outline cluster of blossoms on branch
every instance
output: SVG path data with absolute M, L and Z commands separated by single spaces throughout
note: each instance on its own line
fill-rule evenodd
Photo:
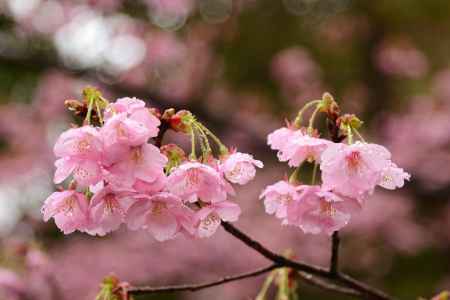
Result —
M 244 185 L 254 178 L 257 168 L 262 168 L 263 164 L 249 155 L 229 149 L 188 111 L 167 110 L 162 114 L 155 109 L 146 107 L 145 101 L 134 98 L 122 98 L 110 104 L 95 88 L 85 88 L 83 101 L 71 100 L 66 101 L 67 106 L 76 114 L 84 117 L 83 126 L 71 128 L 60 135 L 54 147 L 56 172 L 54 178 L 55 185 L 68 181 L 67 189 L 62 188 L 48 197 L 42 208 L 45 222 L 54 217 L 56 225 L 66 234 L 79 231 L 102 236 L 117 229 L 124 223 L 131 230 L 146 229 L 159 241 L 171 239 L 180 234 L 195 238 L 209 237 L 214 233 L 222 221 L 236 221 L 241 213 L 239 205 L 228 198 L 234 194 L 233 184 Z M 162 134 L 169 129 L 188 134 L 191 138 L 192 149 L 189 157 L 175 144 L 161 145 Z M 196 149 L 201 147 L 201 155 L 197 158 Z M 215 152 L 209 140 L 218 145 Z
M 276 130 L 268 136 L 268 143 L 272 149 L 277 150 L 278 159 L 283 162 L 288 162 L 288 166 L 296 168 L 288 180 L 281 180 L 267 187 L 260 196 L 264 201 L 266 212 L 282 220 L 282 224 L 298 226 L 306 233 L 325 233 L 329 235 L 345 226 L 350 221 L 352 214 L 356 213 L 361 210 L 366 200 L 373 192 L 377 185 L 387 189 L 394 189 L 403 187 L 404 181 L 410 179 L 410 175 L 391 161 L 391 154 L 386 148 L 380 145 L 365 142 L 358 130 L 362 123 L 355 115 L 340 115 L 339 107 L 331 95 L 325 93 L 322 99 L 312 101 L 306 104 L 292 124 L 288 122 L 287 126 Z M 313 126 L 315 117 L 319 113 L 325 113 L 331 141 L 321 137 Z M 304 184 L 300 179 L 301 168 L 306 163 L 313 164 L 313 170 L 311 184 Z M 302 119 L 304 111 L 315 106 L 307 128 L 302 127 Z M 316 183 L 317 172 L 320 165 L 321 175 L 321 184 Z M 353 135 L 358 137 L 359 141 L 354 142 Z
M 110 104 L 96 89 L 88 88 L 84 90 L 84 101 L 68 100 L 67 105 L 75 114 L 85 116 L 83 126 L 70 129 L 61 134 L 54 147 L 54 152 L 57 157 L 54 181 L 57 185 L 71 177 L 68 188 L 54 193 L 46 200 L 42 209 L 45 221 L 53 217 L 57 226 L 66 234 L 78 230 L 89 234 L 102 236 L 117 229 L 124 223 L 132 230 L 146 229 L 159 241 L 171 239 L 180 234 L 192 237 L 208 237 L 215 233 L 221 221 L 236 221 L 241 213 L 239 205 L 228 198 L 235 194 L 232 184 L 244 185 L 254 178 L 257 168 L 263 168 L 263 162 L 254 159 L 252 155 L 238 152 L 225 146 L 219 138 L 187 111 L 166 110 L 162 115 L 155 109 L 147 108 L 144 101 L 134 98 L 122 98 Z M 341 115 L 337 104 L 331 95 L 325 93 L 322 99 L 309 102 L 300 111 L 294 121 L 268 135 L 268 144 L 277 151 L 279 160 L 296 169 L 288 180 L 282 180 L 265 188 L 260 197 L 264 202 L 266 212 L 282 220 L 282 224 L 299 226 L 305 233 L 324 233 L 329 235 L 347 225 L 352 215 L 360 211 L 366 200 L 373 192 L 377 185 L 391 190 L 402 186 L 411 176 L 391 161 L 391 153 L 383 146 L 365 142 L 358 130 L 362 123 L 355 115 Z M 168 128 L 186 134 L 191 138 L 191 152 L 189 156 L 176 144 L 161 145 L 162 136 Z M 330 140 L 324 139 L 314 127 L 314 121 L 319 112 L 326 115 Z M 301 180 L 302 166 L 306 164 L 313 164 L 312 183 L 306 184 Z M 314 107 L 307 129 L 302 126 L 304 112 Z M 321 184 L 315 183 L 319 168 L 321 175 Z M 353 142 L 354 134 L 358 137 L 359 141 Z M 156 144 L 148 143 L 152 138 Z M 202 150 L 198 157 L 197 148 Z

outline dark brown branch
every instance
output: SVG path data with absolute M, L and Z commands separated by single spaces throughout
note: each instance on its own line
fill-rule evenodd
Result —
M 313 275 L 303 272 L 298 272 L 298 274 L 301 278 L 304 281 L 311 285 L 315 286 L 324 290 L 355 297 L 360 297 L 361 293 L 353 289 L 339 286 L 328 281 L 327 280 L 315 277 Z
M 298 271 L 303 271 L 311 274 L 318 275 L 324 277 L 329 277 L 330 273 L 325 269 L 320 267 L 293 261 L 271 251 L 263 246 L 258 242 L 254 240 L 250 237 L 229 223 L 227 222 L 222 222 L 222 226 L 226 231 L 246 244 L 246 245 L 255 250 L 268 259 L 280 265 L 284 266 L 289 267 Z
M 375 299 L 390 300 L 394 300 L 395 298 L 377 289 L 359 281 L 345 274 L 339 273 L 336 274 L 338 281 L 355 290 L 359 291 L 363 297 L 363 299 Z
M 339 250 L 339 246 L 340 242 L 339 233 L 338 231 L 335 231 L 332 236 L 331 256 L 330 263 L 330 273 L 335 274 L 339 273 L 338 272 L 338 268 Z
M 344 285 L 360 293 L 365 299 L 384 300 L 393 300 L 394 298 L 377 289 L 376 289 L 356 280 L 347 275 L 339 273 L 332 273 L 327 270 L 320 267 L 303 263 L 290 260 L 271 251 L 229 223 L 225 222 L 222 222 L 223 228 L 228 232 L 251 248 L 255 250 L 265 257 L 281 266 L 289 267 L 295 270 L 300 271 L 342 283 Z
M 240 275 L 227 276 L 215 281 L 205 283 L 197 284 L 192 284 L 158 287 L 145 286 L 141 287 L 131 287 L 127 288 L 128 294 L 133 295 L 147 294 L 156 293 L 166 293 L 186 291 L 196 291 L 224 284 L 229 282 L 241 280 L 246 278 L 255 277 L 281 267 L 276 263 L 269 266 L 255 270 L 255 271 L 239 274 Z

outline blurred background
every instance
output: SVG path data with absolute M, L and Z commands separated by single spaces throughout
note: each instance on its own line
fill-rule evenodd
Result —
M 344 111 L 358 114 L 365 122 L 363 133 L 368 140 L 386 145 L 393 153 L 394 160 L 412 174 L 412 182 L 399 192 L 377 191 L 360 215 L 342 231 L 341 265 L 344 270 L 403 299 L 428 298 L 450 285 L 450 2 L 445 0 L 399 0 L 393 1 L 318 0 L 0 0 L 0 300 L 47 299 L 94 299 L 100 280 L 111 272 L 131 283 L 156 285 L 199 282 L 265 265 L 266 261 L 221 230 L 210 239 L 195 241 L 182 238 L 160 244 L 145 233 L 121 230 L 103 239 L 75 233 L 64 237 L 52 222 L 43 223 L 39 210 L 43 200 L 54 190 L 52 145 L 58 134 L 67 128 L 72 120 L 63 105 L 64 99 L 77 99 L 86 85 L 96 86 L 111 100 L 123 96 L 136 96 L 159 108 L 188 108 L 230 144 L 265 161 L 266 167 L 252 183 L 239 189 L 237 199 L 244 211 L 237 226 L 278 252 L 291 248 L 299 260 L 326 265 L 329 261 L 329 238 L 301 234 L 299 229 L 280 226 L 278 220 L 265 214 L 258 196 L 263 187 L 282 178 L 288 171 L 266 144 L 266 135 L 284 124 L 284 118 L 293 118 L 305 101 L 319 98 L 325 90 L 336 96 Z M 264 278 L 260 277 L 198 292 L 144 297 L 139 299 L 254 299 Z M 347 299 L 301 284 L 300 299 Z M 184 141 L 179 136 L 171 135 L 167 140 Z

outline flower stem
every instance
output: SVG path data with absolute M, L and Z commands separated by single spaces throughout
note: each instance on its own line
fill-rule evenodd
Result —
M 348 138 L 348 143 L 349 145 L 353 144 L 353 135 L 351 126 L 348 125 L 347 128 L 347 133 L 348 135 L 347 140 Z
M 313 101 L 306 103 L 303 108 L 299 111 L 296 118 L 294 122 L 297 127 L 301 127 L 301 124 L 303 120 L 303 113 L 310 107 L 314 105 L 320 104 L 319 103 L 323 100 L 313 100 Z
M 311 183 L 311 185 L 314 185 L 316 180 L 317 170 L 318 168 L 318 164 L 315 162 L 314 164 L 312 176 Z
M 220 139 L 205 126 L 199 122 L 198 121 L 198 126 L 200 126 L 205 133 L 207 135 L 211 137 L 215 143 L 219 146 L 221 155 L 222 154 L 226 154 L 228 152 L 228 148 L 222 143 Z
M 191 140 L 191 151 L 190 158 L 194 160 L 196 160 L 197 159 L 196 154 L 196 150 L 195 135 L 194 128 L 192 125 L 190 130 Z
M 301 166 L 302 165 L 298 166 L 290 176 L 289 179 L 289 183 L 290 183 L 294 184 L 298 182 L 298 179 L 300 171 Z
M 211 147 L 207 136 L 205 132 L 200 125 L 196 122 L 195 125 L 196 128 L 198 132 L 199 132 L 205 146 L 205 149 L 207 153 L 211 153 L 212 152 L 212 148 Z
M 255 300 L 264 300 L 266 299 L 266 295 L 272 283 L 275 278 L 277 273 L 276 271 L 272 271 L 267 277 L 264 282 L 262 287 Z
M 313 124 L 317 114 L 319 112 L 320 108 L 320 106 L 318 105 L 313 112 L 311 116 L 309 121 L 308 132 L 310 134 L 312 134 L 313 130 Z
M 366 143 L 365 139 L 363 137 L 356 128 L 353 128 L 353 130 L 356 135 L 362 142 Z
M 98 118 L 101 125 L 103 125 L 103 120 L 102 113 L 100 109 L 100 105 L 99 105 L 98 101 L 95 101 L 97 113 Z
M 94 96 L 90 95 L 88 109 L 85 120 L 85 121 L 89 126 L 91 123 L 91 117 L 94 101 Z

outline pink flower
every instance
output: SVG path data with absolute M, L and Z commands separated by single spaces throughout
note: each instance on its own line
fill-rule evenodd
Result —
M 253 158 L 253 156 L 248 154 L 238 152 L 230 155 L 221 163 L 220 168 L 224 175 L 230 182 L 235 183 L 242 185 L 246 184 L 253 179 L 256 173 L 255 166 L 261 168 L 264 166 L 262 162 Z
M 301 135 L 297 134 L 290 137 L 284 147 L 279 153 L 278 158 L 279 156 L 280 161 L 289 161 L 289 166 L 294 167 L 298 167 L 306 160 L 309 162 L 314 162 L 312 161 L 320 162 L 321 155 L 327 148 L 331 143 L 331 142 L 324 139 L 308 136 L 310 135 Z
M 81 159 L 86 159 L 97 160 L 101 159 L 103 146 L 98 130 L 90 125 L 77 128 L 72 128 L 62 133 L 56 142 L 54 148 L 54 152 L 57 157 L 67 157 Z
M 100 163 L 95 161 L 83 160 L 68 158 L 62 158 L 55 161 L 56 169 L 54 179 L 55 184 L 60 183 L 72 174 L 74 178 L 80 186 L 85 187 L 98 183 L 102 179 L 101 175 L 102 169 Z
M 149 109 L 145 107 L 145 102 L 136 98 L 127 98 L 120 98 L 114 103 L 109 104 L 105 110 L 105 121 L 109 121 L 113 116 L 124 113 L 129 119 L 140 124 L 140 125 L 145 127 L 149 133 L 149 137 L 156 137 L 159 131 L 159 126 L 161 123 L 159 119 L 151 113 Z
M 27 292 L 29 287 L 28 286 L 23 279 L 20 278 L 18 274 L 12 271 L 2 267 L 0 270 L 0 295 L 3 299 L 16 300 L 26 299 L 28 296 Z
M 289 206 L 287 212 L 287 218 L 289 224 L 298 226 L 306 233 L 318 234 L 323 232 L 329 235 L 347 225 L 350 219 L 352 214 L 358 212 L 361 207 L 360 203 L 356 200 L 351 198 L 340 196 L 328 191 L 322 190 L 320 186 L 310 186 L 304 185 L 299 187 L 299 195 Z
M 76 230 L 84 231 L 85 230 L 89 220 L 88 215 L 88 201 L 84 195 L 74 190 L 67 190 L 69 191 L 55 192 L 46 199 L 42 208 L 43 217 L 45 222 L 46 222 L 53 217 L 58 228 L 66 234 L 72 233 Z
M 314 161 L 318 162 L 320 161 L 320 157 L 323 152 L 331 142 L 305 134 L 300 130 L 294 130 L 289 128 L 283 127 L 268 135 L 268 143 L 273 150 L 278 150 L 277 156 L 280 161 L 289 161 L 289 166 L 294 167 L 299 166 L 302 162 L 306 160 L 310 162 Z
M 286 181 L 278 181 L 278 182 L 265 188 L 265 190 L 260 194 L 260 199 L 264 199 L 265 210 L 267 214 L 274 214 L 277 218 L 285 220 L 287 216 L 287 208 L 299 195 L 297 191 L 299 187 L 292 185 Z
M 161 173 L 155 180 L 151 182 L 147 182 L 139 179 L 136 180 L 132 188 L 135 190 L 139 193 L 150 195 L 163 191 L 165 189 L 167 182 L 167 177 L 163 174 L 165 173 Z
M 123 97 L 125 98 L 120 98 L 116 100 L 116 102 L 111 103 L 105 108 L 104 115 L 105 120 L 107 120 L 114 116 L 115 114 L 124 113 L 131 114 L 143 108 L 146 106 L 145 102 L 141 100 L 134 97 Z
M 163 155 L 158 148 L 150 144 L 145 144 L 141 146 L 130 148 L 127 154 L 123 156 L 121 160 L 106 169 L 105 176 L 108 181 L 116 188 L 131 188 L 138 180 L 148 184 L 156 184 L 160 185 L 162 178 L 160 177 L 164 177 L 164 168 L 168 161 L 166 156 Z
M 270 134 L 268 136 L 268 145 L 271 146 L 271 149 L 276 150 L 283 150 L 290 139 L 290 138 L 296 134 L 296 132 L 300 133 L 300 131 L 296 131 L 289 128 L 283 127 L 276 130 Z
M 340 144 L 331 144 L 323 153 L 321 159 L 322 180 L 324 189 L 333 191 L 342 195 L 362 200 L 368 194 L 372 193 L 375 187 L 379 182 L 384 171 L 390 164 L 391 153 L 381 145 L 358 142 L 352 145 Z
M 131 230 L 146 229 L 153 235 L 156 240 L 163 241 L 175 238 L 176 236 L 183 228 L 187 219 L 192 218 L 192 211 L 183 205 L 181 198 L 170 193 L 162 192 L 152 196 L 142 195 L 135 197 L 136 201 L 130 207 L 127 212 L 126 223 Z
M 233 192 L 217 170 L 210 166 L 196 162 L 187 162 L 174 169 L 168 178 L 167 185 L 167 189 L 172 193 L 182 198 L 186 202 L 195 202 L 200 199 L 204 202 L 218 202 L 225 201 L 228 193 L 232 194 Z
M 101 129 L 101 134 L 104 141 L 105 147 L 107 149 L 117 144 L 127 146 L 138 146 L 147 142 L 148 140 L 153 134 L 143 123 L 139 122 L 127 117 L 126 113 L 121 113 L 115 115 L 108 120 Z
M 91 199 L 89 208 L 90 212 L 91 220 L 92 221 L 88 229 L 89 234 L 102 236 L 119 228 L 124 221 L 126 211 L 132 202 L 131 196 L 133 191 L 132 190 L 126 191 L 113 191 L 108 184 L 96 192 Z
M 237 221 L 241 212 L 240 206 L 233 202 L 229 201 L 218 202 L 209 204 L 201 208 L 196 214 L 194 218 L 196 232 L 194 234 L 196 237 L 203 238 L 212 236 L 220 225 L 222 220 L 228 222 L 232 222 Z
M 70 129 L 61 134 L 54 147 L 54 152 L 57 157 L 62 157 L 55 162 L 56 170 L 54 178 L 54 183 L 60 183 L 72 174 L 75 180 L 82 186 L 87 186 L 95 184 L 101 180 L 101 164 L 103 149 L 103 145 L 98 132 L 94 127 L 88 126 L 82 126 L 84 127 Z
M 394 190 L 394 189 L 403 187 L 404 185 L 405 180 L 410 180 L 411 176 L 410 174 L 406 172 L 401 168 L 398 167 L 395 163 L 391 162 L 391 163 L 388 167 L 384 169 L 381 176 L 381 181 L 377 184 L 380 186 L 386 189 Z

